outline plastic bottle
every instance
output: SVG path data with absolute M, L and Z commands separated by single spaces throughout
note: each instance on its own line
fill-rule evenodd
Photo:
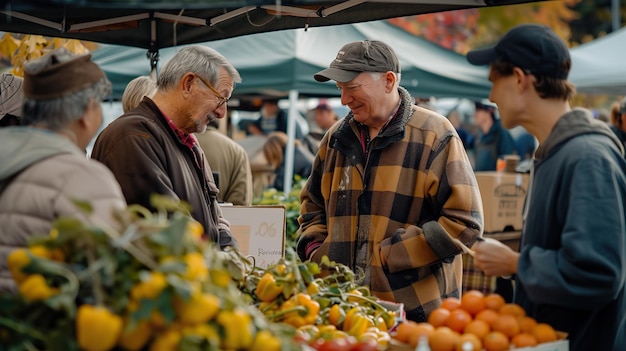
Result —
M 415 351 L 431 351 L 428 341 L 428 337 L 424 335 L 420 336 L 420 337 L 417 345 Z

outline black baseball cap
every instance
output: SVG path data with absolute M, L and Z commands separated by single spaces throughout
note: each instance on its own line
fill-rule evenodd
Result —
M 570 65 L 565 64 L 570 60 L 569 51 L 564 41 L 560 38 L 547 26 L 535 24 L 525 24 L 514 27 L 510 30 L 492 47 L 470 51 L 467 55 L 467 60 L 473 65 L 488 65 L 497 60 L 505 61 L 536 75 L 561 79 L 567 79 Z
M 336 57 L 331 63 L 329 68 L 323 70 L 314 75 L 315 80 L 322 82 L 333 80 L 343 83 L 353 80 L 359 74 L 363 72 L 384 72 L 391 71 L 396 73 L 400 73 L 400 65 L 397 57 L 393 49 L 381 41 L 369 40 L 347 43 L 340 49 Z

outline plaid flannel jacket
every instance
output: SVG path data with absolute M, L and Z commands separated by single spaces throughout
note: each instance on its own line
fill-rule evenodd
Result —
M 413 105 L 408 91 L 400 87 L 402 101 L 398 113 L 390 123 L 371 143 L 367 159 L 361 148 L 358 127 L 351 113 L 326 133 L 313 165 L 313 171 L 301 194 L 300 236 L 297 247 L 300 258 L 318 261 L 324 255 L 357 271 L 363 271 L 373 294 L 385 300 L 403 303 L 409 319 L 424 322 L 431 310 L 439 306 L 444 297 L 460 295 L 462 280 L 461 250 L 451 241 L 451 236 L 470 246 L 483 231 L 483 214 L 480 194 L 474 174 L 461 140 L 453 127 L 446 118 L 432 111 Z M 320 245 L 312 257 L 307 257 L 307 249 L 312 245 Z

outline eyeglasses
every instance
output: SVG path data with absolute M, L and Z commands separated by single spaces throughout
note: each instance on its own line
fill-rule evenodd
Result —
M 212 91 L 218 99 L 217 109 L 218 108 L 219 108 L 230 100 L 230 98 L 226 98 L 221 95 L 213 86 L 204 80 L 201 76 L 196 74 L 196 75 L 200 81 Z

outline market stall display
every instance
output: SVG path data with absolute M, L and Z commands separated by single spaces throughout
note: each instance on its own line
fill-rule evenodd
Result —
M 221 251 L 213 244 L 202 239 L 200 235 L 204 232 L 198 223 L 189 219 L 185 205 L 162 197 L 154 197 L 153 205 L 160 210 L 154 214 L 141 207 L 131 206 L 125 211 L 115 214 L 120 228 L 113 228 L 97 223 L 85 223 L 67 217 L 56 221 L 50 234 L 33 240 L 28 248 L 12 251 L 7 263 L 19 288 L 18 294 L 0 296 L 0 345 L 9 350 L 153 350 L 297 350 L 301 347 L 294 341 L 295 329 L 287 324 L 271 322 L 243 297 L 237 285 L 250 269 L 249 262 L 234 250 Z M 88 203 L 76 203 L 87 211 L 91 211 Z
M 550 350 L 554 351 L 569 350 L 566 335 L 557 331 L 549 324 L 537 322 L 534 318 L 527 316 L 522 307 L 513 303 L 506 303 L 503 297 L 495 293 L 485 294 L 476 290 L 471 290 L 464 293 L 460 298 L 450 297 L 443 301 L 440 307 L 432 311 L 428 318 L 428 322 L 417 323 L 410 321 L 403 321 L 392 335 L 390 346 L 390 351 L 422 350 L 418 347 L 432 351 L 501 351 L 512 350 L 539 351 Z

